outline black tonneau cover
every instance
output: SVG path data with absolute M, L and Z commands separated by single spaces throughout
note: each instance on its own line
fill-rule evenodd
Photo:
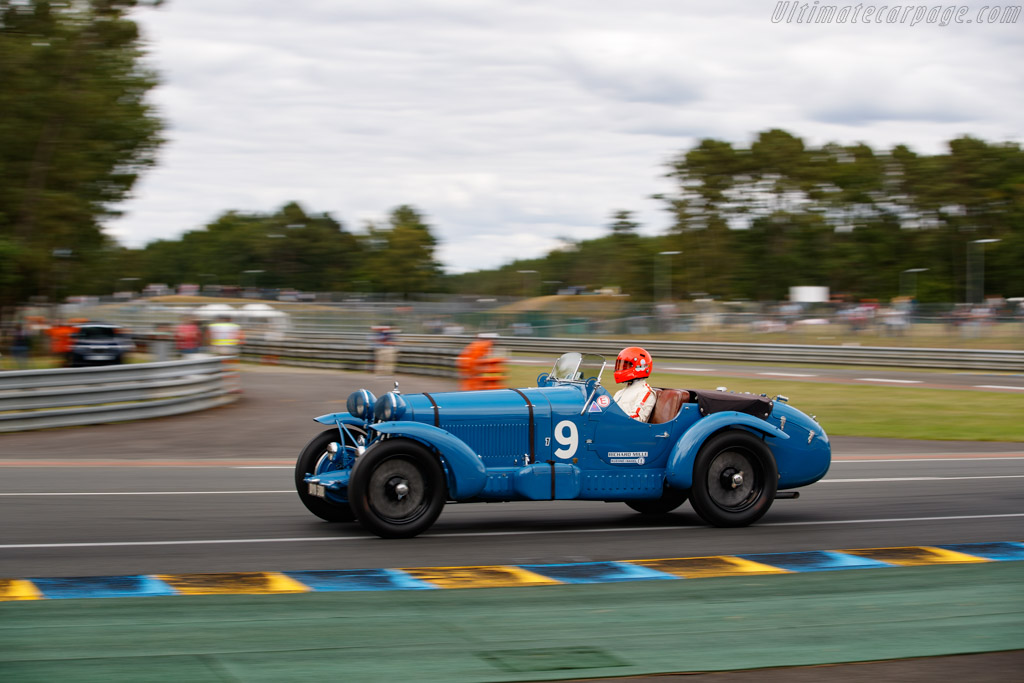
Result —
M 763 419 L 767 419 L 771 412 L 773 404 L 771 400 L 766 397 L 752 394 L 740 394 L 728 392 L 708 390 L 690 390 L 691 395 L 696 397 L 700 413 L 703 416 L 718 412 L 729 411 L 735 411 L 745 413 Z

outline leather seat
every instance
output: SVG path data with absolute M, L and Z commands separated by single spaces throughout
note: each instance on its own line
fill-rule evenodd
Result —
M 651 424 L 661 424 L 672 420 L 678 415 L 683 403 L 689 402 L 690 396 L 689 391 L 674 389 L 655 389 L 657 396 L 656 404 L 648 421 Z

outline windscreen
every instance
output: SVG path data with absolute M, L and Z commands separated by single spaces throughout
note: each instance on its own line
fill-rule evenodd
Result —
M 570 352 L 563 355 L 557 359 L 551 372 L 552 379 L 564 381 L 576 381 L 578 378 L 578 370 L 583 357 L 580 353 Z
M 581 354 L 574 351 L 563 355 L 557 360 L 550 374 L 551 378 L 557 381 L 583 382 L 593 378 L 599 379 L 605 365 L 605 357 L 592 354 Z

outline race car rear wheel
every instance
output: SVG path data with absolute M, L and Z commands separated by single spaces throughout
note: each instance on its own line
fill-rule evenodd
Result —
M 666 487 L 663 492 L 661 497 L 656 499 L 644 499 L 625 501 L 627 506 L 634 510 L 643 514 L 650 515 L 666 514 L 674 510 L 683 504 L 688 499 L 688 492 L 683 490 Z
M 429 528 L 440 514 L 447 498 L 447 489 L 444 474 L 438 459 L 419 443 L 406 439 L 387 439 L 368 449 L 357 461 L 350 480 L 350 503 L 360 523 L 367 529 L 384 538 L 403 538 L 415 536 Z
M 712 436 L 702 447 L 695 460 L 691 503 L 695 511 L 706 522 L 717 527 L 737 527 L 749 525 L 761 518 L 771 506 L 777 489 L 778 477 L 777 467 L 771 452 L 762 440 L 747 432 L 729 431 Z
M 356 517 L 347 503 L 336 503 L 323 498 L 313 496 L 308 493 L 308 484 L 303 480 L 307 474 L 315 474 L 336 469 L 329 459 L 328 445 L 333 442 L 341 442 L 341 436 L 337 427 L 323 431 L 313 438 L 300 453 L 297 460 L 294 475 L 296 488 L 300 499 L 307 509 L 315 515 L 329 522 L 353 522 Z M 348 430 L 356 438 L 366 434 L 360 427 L 349 426 Z M 354 446 L 347 437 L 345 446 Z

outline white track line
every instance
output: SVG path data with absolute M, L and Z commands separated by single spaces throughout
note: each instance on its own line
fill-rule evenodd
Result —
M 989 389 L 1004 390 L 1017 390 L 1024 391 L 1024 386 L 997 385 L 975 385 L 974 389 L 975 388 Z
M 831 464 L 886 463 L 945 462 L 964 462 L 987 461 L 1016 460 L 1024 460 L 1024 455 L 1006 454 L 1008 455 L 993 455 L 993 457 L 967 457 L 963 458 L 951 457 L 944 457 L 927 458 L 921 457 L 866 459 L 868 458 L 846 459 L 840 456 L 832 459 Z
M 1 550 L 64 548 L 167 546 L 233 544 L 245 544 L 350 541 L 380 541 L 375 536 L 354 536 L 275 538 L 223 539 L 167 541 L 17 544 L 0 545 Z M 425 534 L 419 537 L 424 541 L 436 538 L 469 538 L 473 537 L 603 533 L 618 533 L 631 534 L 642 531 L 695 531 L 708 528 L 703 526 L 682 527 L 646 527 L 512 531 Z M 885 524 L 894 523 L 1017 518 L 1024 517 L 1024 513 L 898 518 L 887 518 L 801 522 L 788 522 L 757 524 L 756 527 L 790 526 L 820 526 L 850 524 Z
M 863 483 L 886 482 L 906 482 L 929 481 L 951 481 L 991 479 L 1015 479 L 1024 478 L 1024 475 L 986 475 L 982 476 L 942 477 L 941 476 L 927 477 L 903 477 L 881 478 L 839 479 L 823 479 L 816 483 Z
M 226 491 L 166 491 L 116 492 L 30 492 L 0 493 L 2 497 L 69 496 L 142 496 L 165 495 L 207 495 L 248 494 L 295 494 L 296 490 L 228 490 Z
M 858 378 L 854 381 L 887 383 L 908 384 L 918 384 L 923 383 L 923 381 L 917 380 L 888 379 L 882 378 Z

